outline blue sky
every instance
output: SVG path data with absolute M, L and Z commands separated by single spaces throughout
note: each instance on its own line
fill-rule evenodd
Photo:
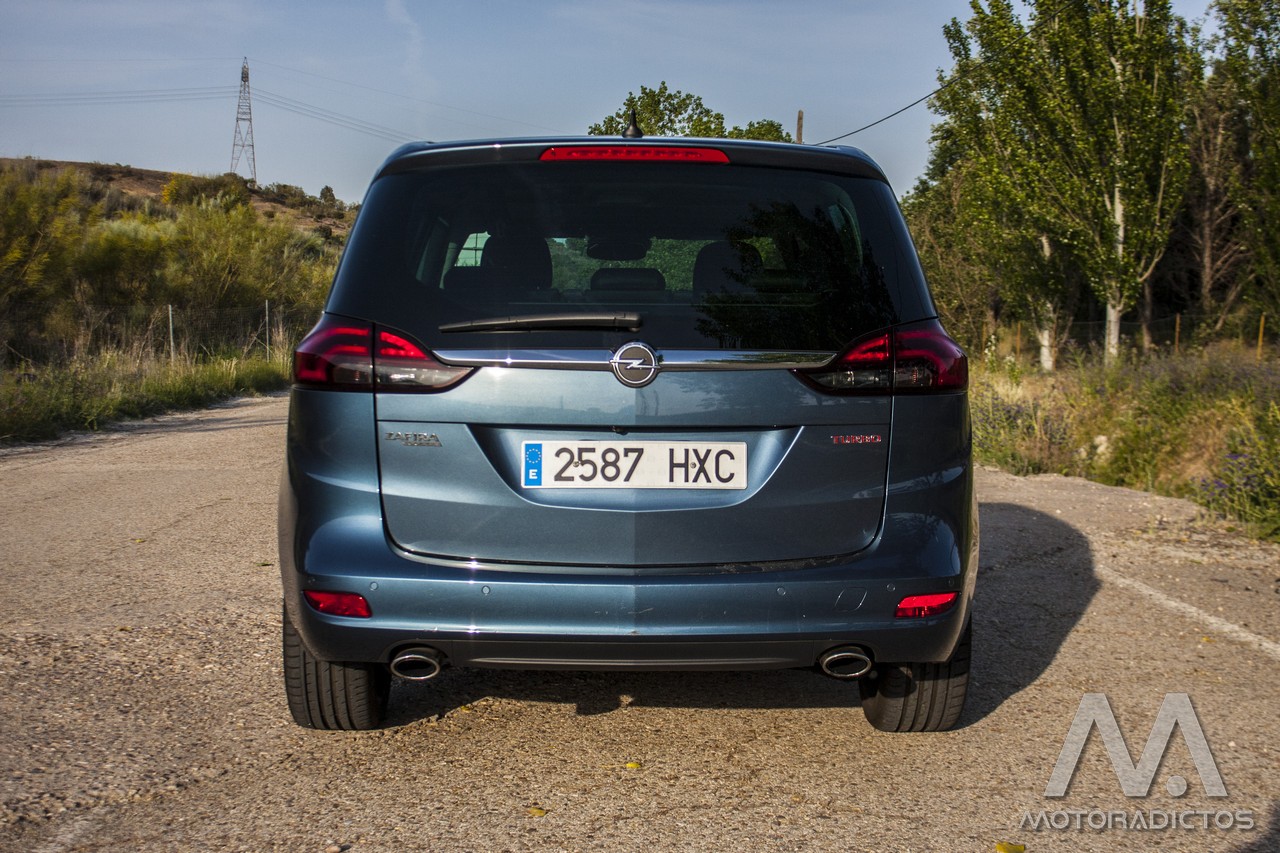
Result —
M 929 93 L 950 60 L 940 28 L 953 17 L 968 17 L 969 0 L 629 0 L 452 0 L 381 0 L 365 3 L 322 0 L 0 0 L 0 155 L 127 164 L 147 168 L 217 175 L 230 167 L 242 57 L 250 59 L 258 181 L 297 184 L 313 195 L 328 183 L 343 200 L 358 201 L 378 164 L 400 141 L 579 133 L 618 108 L 628 92 L 661 83 L 700 96 L 731 125 L 774 118 L 794 133 L 797 110 L 805 110 L 805 142 L 817 142 L 854 130 Z M 926 164 L 931 114 L 923 104 L 845 141 L 865 149 L 883 165 L 899 195 L 909 190 Z M 1203 18 L 1208 0 L 1174 0 L 1175 11 L 1190 19 Z

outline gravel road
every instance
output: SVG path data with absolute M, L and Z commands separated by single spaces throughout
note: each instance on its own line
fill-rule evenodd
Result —
M 980 472 L 983 548 L 975 618 L 975 677 L 960 728 L 949 733 L 890 735 L 871 730 L 855 707 L 856 688 L 806 672 L 646 674 L 449 671 L 431 684 L 394 687 L 389 728 L 360 734 L 310 732 L 293 725 L 284 706 L 279 655 L 279 587 L 274 521 L 287 401 L 277 395 L 0 453 L 0 574 L 9 615 L 0 627 L 0 851 L 364 851 L 639 850 L 993 851 L 998 841 L 1023 843 L 1028 850 L 1280 851 L 1280 547 L 1251 543 L 1182 502 L 1060 477 L 1016 478 L 990 469 Z M 1098 732 L 1091 734 L 1066 797 L 1047 800 L 1045 790 L 1078 706 L 1086 693 L 1105 693 L 1136 763 L 1166 694 L 1189 694 L 1228 794 L 1211 799 L 1179 725 L 1146 797 L 1125 797 Z

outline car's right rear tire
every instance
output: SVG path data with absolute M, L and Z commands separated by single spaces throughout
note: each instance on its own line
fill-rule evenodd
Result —
M 390 694 L 390 676 L 386 667 L 378 664 L 329 662 L 318 659 L 310 653 L 285 611 L 282 618 L 282 638 L 285 685 L 289 709 L 296 723 L 307 728 L 326 730 L 368 730 L 377 728 L 381 725 Z
M 966 627 L 951 658 L 942 663 L 883 664 L 859 680 L 863 711 L 869 723 L 878 730 L 892 732 L 927 732 L 948 730 L 959 720 L 966 696 L 969 677 L 971 646 L 971 625 Z

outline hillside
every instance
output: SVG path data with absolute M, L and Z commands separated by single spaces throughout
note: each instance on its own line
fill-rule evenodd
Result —
M 355 211 L 340 203 L 325 205 L 320 199 L 305 194 L 301 188 L 289 185 L 271 184 L 264 187 L 249 187 L 252 207 L 263 217 L 288 223 L 300 231 L 319 234 L 323 238 L 344 241 L 355 218 Z M 127 165 L 48 160 L 33 158 L 0 158 L 0 170 L 33 165 L 38 170 L 75 169 L 90 176 L 96 182 L 130 197 L 152 200 L 158 204 L 163 202 L 163 190 L 176 173 L 139 168 Z

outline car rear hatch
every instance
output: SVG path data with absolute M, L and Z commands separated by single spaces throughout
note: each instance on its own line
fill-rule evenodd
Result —
M 806 424 L 794 412 L 810 393 L 785 371 L 663 373 L 647 389 L 626 389 L 610 372 L 485 367 L 455 390 L 436 396 L 383 395 L 378 402 L 382 495 L 388 531 L 399 546 L 415 553 L 476 560 L 610 567 L 685 566 L 788 560 L 853 552 L 865 547 L 878 529 L 883 505 L 890 407 L 886 399 L 862 400 L 819 413 Z
M 644 147 L 574 143 L 487 157 L 426 154 L 384 171 L 369 193 L 329 306 L 327 344 L 312 334 L 299 356 L 333 360 L 372 361 L 382 499 L 388 535 L 403 551 L 445 561 L 602 570 L 714 571 L 852 554 L 872 543 L 883 517 L 895 385 L 921 332 L 903 324 L 899 279 L 904 256 L 902 227 L 887 184 L 856 162 L 845 170 L 777 168 L 726 146 L 658 144 Z M 934 383 L 945 369 L 945 335 L 925 324 L 925 362 Z

